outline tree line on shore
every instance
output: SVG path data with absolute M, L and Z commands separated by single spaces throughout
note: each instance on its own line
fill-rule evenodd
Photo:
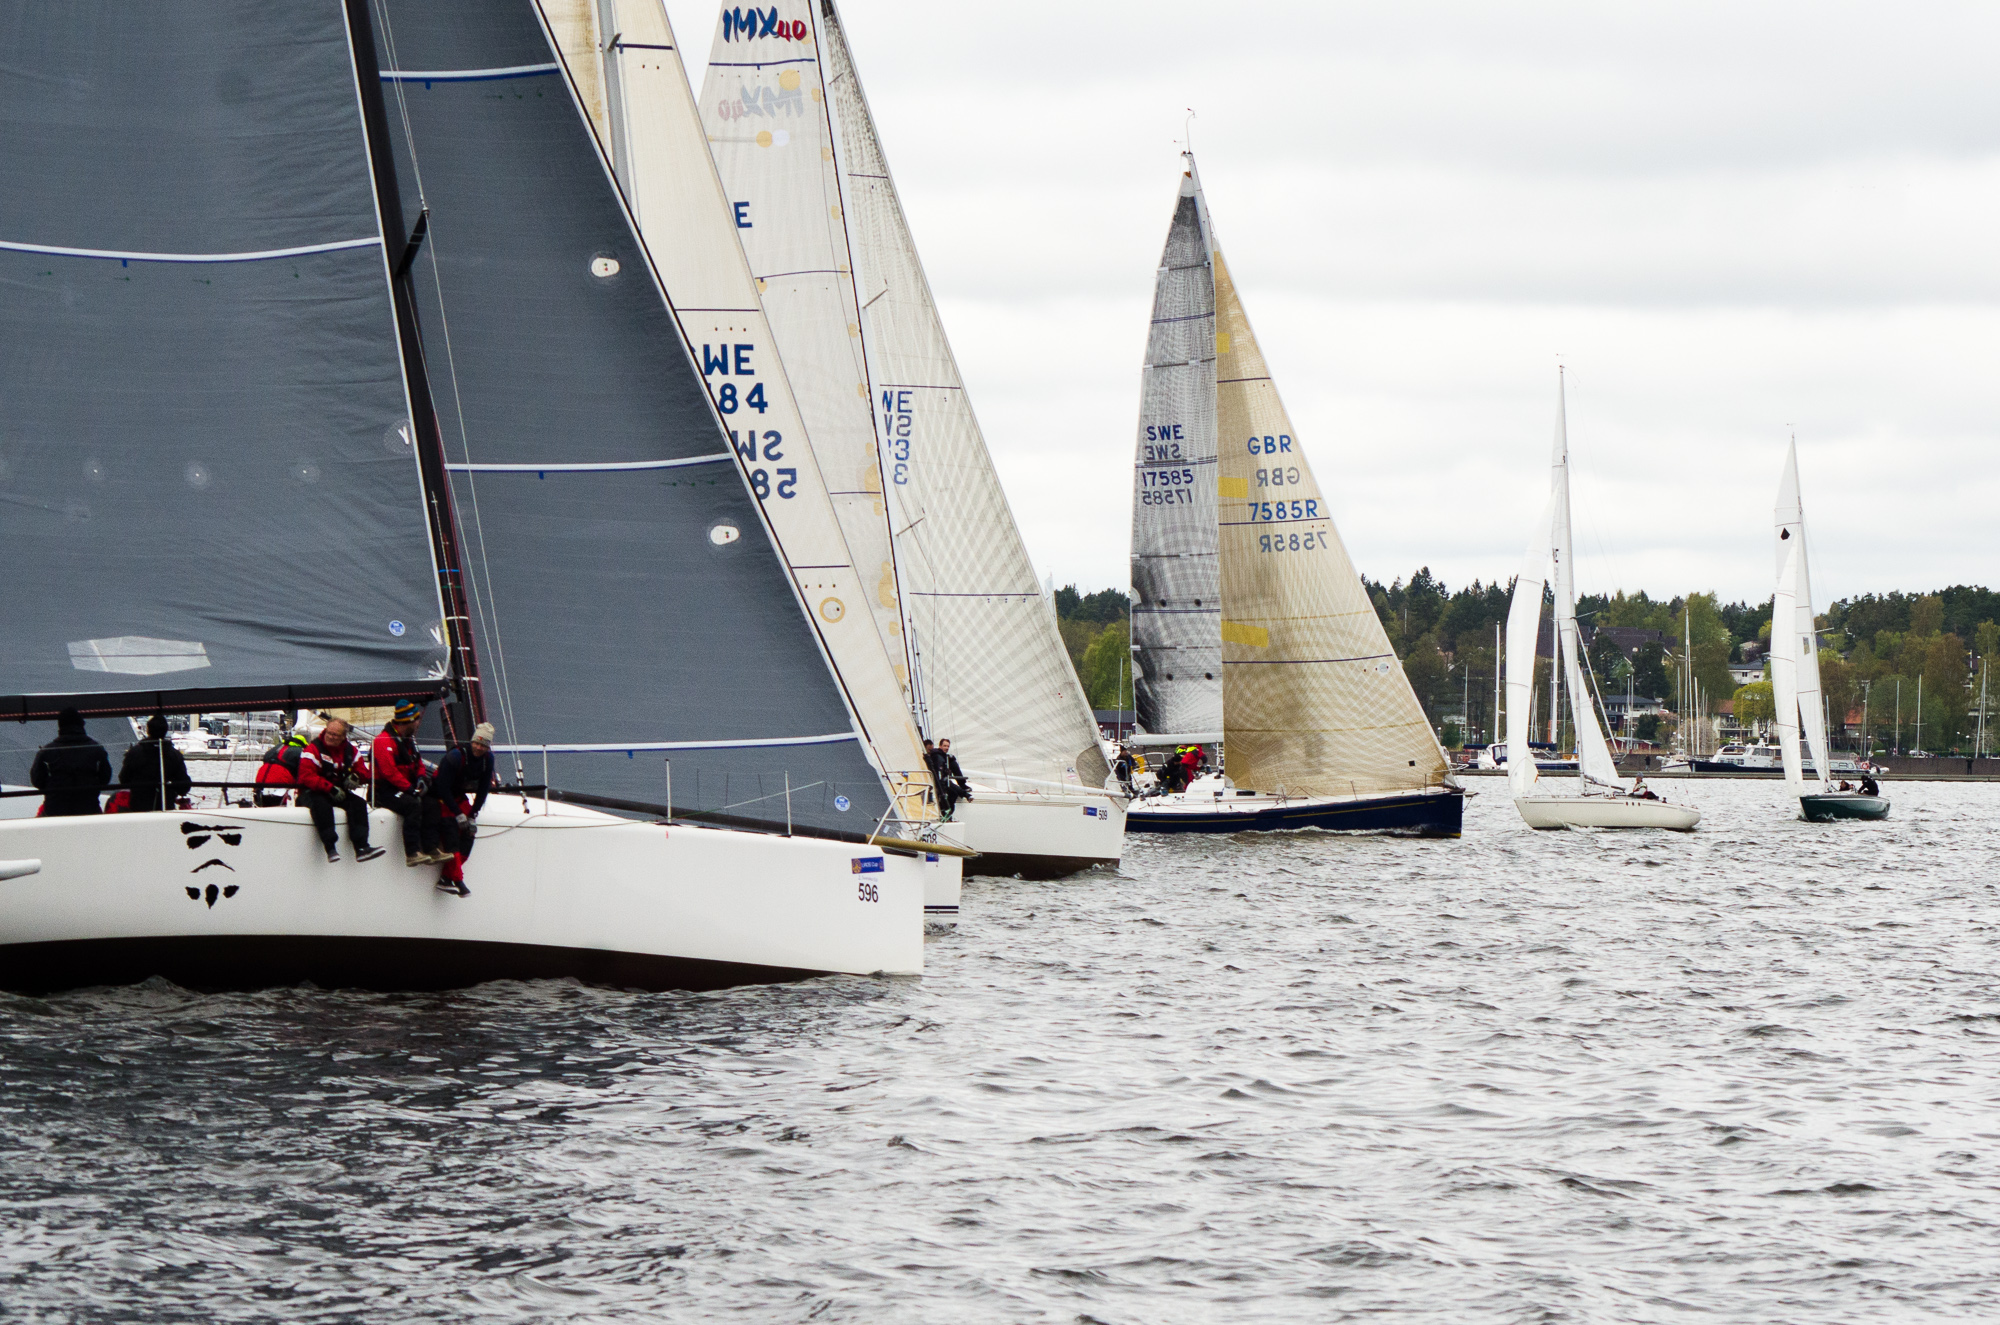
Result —
M 1864 718 L 1875 749 L 1913 748 L 1921 722 L 1923 746 L 1936 751 L 1971 751 L 1977 738 L 1984 666 L 2000 665 L 2000 593 L 1977 586 L 1955 586 L 1933 592 L 1870 594 L 1834 601 L 1819 617 L 1822 683 L 1831 724 L 1837 735 L 1849 714 Z M 1773 710 L 1768 679 L 1739 687 L 1730 669 L 1761 662 L 1770 641 L 1771 603 L 1724 603 L 1711 591 L 1655 598 L 1643 591 L 1579 596 L 1578 620 L 1593 636 L 1591 666 L 1603 693 L 1662 700 L 1669 713 L 1664 719 L 1641 719 L 1634 734 L 1643 739 L 1666 740 L 1681 709 L 1688 668 L 1709 711 L 1732 698 L 1739 723 L 1768 719 Z M 1511 581 L 1448 587 L 1425 567 L 1385 584 L 1363 576 L 1363 583 L 1423 708 L 1451 745 L 1492 734 L 1496 629 L 1503 629 L 1511 599 Z M 1117 588 L 1082 595 L 1073 584 L 1055 591 L 1059 630 L 1093 708 L 1130 708 L 1130 598 Z M 1628 656 L 1601 628 L 1623 627 L 1660 632 Z M 1547 694 L 1549 660 L 1538 659 L 1537 694 Z

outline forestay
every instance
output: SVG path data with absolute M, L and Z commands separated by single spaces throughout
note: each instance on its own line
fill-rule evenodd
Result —
M 894 786 L 913 789 L 897 802 L 904 817 L 932 816 L 920 741 L 896 662 L 889 657 L 869 605 L 870 589 L 857 574 L 738 237 L 738 224 L 720 182 L 672 31 L 659 0 L 578 2 L 549 8 L 553 30 L 601 141 L 606 145 L 683 333 L 695 351 L 704 379 L 734 443 L 737 459 L 865 734 Z
M 1570 474 L 1566 432 L 1566 406 L 1562 372 L 1559 368 L 1558 412 L 1551 468 L 1551 556 L 1554 569 L 1554 593 L 1558 647 L 1573 718 L 1580 779 L 1585 784 L 1626 792 L 1632 785 L 1620 776 L 1595 712 L 1596 687 L 1588 682 L 1575 605 L 1573 544 L 1571 524 Z
M 416 262 L 424 351 L 441 413 L 467 552 L 490 695 L 497 691 L 503 743 L 535 766 L 546 748 L 550 780 L 560 787 L 658 804 L 666 795 L 664 759 L 672 759 L 674 804 L 794 821 L 865 830 L 886 805 L 886 795 L 734 462 L 725 432 L 534 4 L 393 0 L 377 32 L 407 220 L 428 207 L 428 238 Z
M 1146 731 L 1159 734 L 1204 734 L 1223 729 L 1223 676 L 1221 634 L 1221 571 L 1218 559 L 1217 496 L 1215 285 L 1206 213 L 1189 161 L 1159 266 L 1141 386 L 1141 407 L 1135 456 L 1131 563 L 1134 696 L 1138 722 Z
M 0 715 L 43 720 L 69 704 L 91 711 L 380 701 L 439 693 L 445 664 L 436 570 L 408 425 L 410 414 L 352 55 L 341 4 L 141 6 L 78 0 L 15 10 L 0 65 L 0 133 L 6 160 L 0 203 L 0 552 L 8 571 L 0 592 Z
M 1449 773 L 1444 755 L 1332 522 L 1328 508 L 1277 392 L 1218 245 L 1213 251 L 1216 305 L 1218 476 L 1226 769 L 1238 786 L 1303 795 L 1383 792 L 1439 785 Z

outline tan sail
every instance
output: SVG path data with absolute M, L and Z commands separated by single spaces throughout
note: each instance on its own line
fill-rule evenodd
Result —
M 1448 773 L 1442 752 L 1350 560 L 1260 351 L 1220 250 L 1214 253 L 1217 341 L 1218 468 L 1226 772 L 1238 787 L 1297 795 L 1372 793 L 1437 785 Z

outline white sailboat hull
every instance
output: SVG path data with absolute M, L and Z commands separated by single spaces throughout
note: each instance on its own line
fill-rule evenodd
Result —
M 1535 829 L 1584 828 L 1692 830 L 1699 824 L 1700 811 L 1666 802 L 1613 796 L 1575 796 L 1529 795 L 1515 797 L 1515 804 L 1526 824 Z
M 596 983 L 645 988 L 707 988 L 828 973 L 922 973 L 923 907 L 932 877 L 959 876 L 959 860 L 901 855 L 855 844 L 626 820 L 574 806 L 495 796 L 481 817 L 477 847 L 465 868 L 470 898 L 437 892 L 437 869 L 405 866 L 395 817 L 384 809 L 370 814 L 370 840 L 391 849 L 373 862 L 358 863 L 341 824 L 341 863 L 329 864 L 302 808 L 236 809 L 0 821 L 0 861 L 40 863 L 36 871 L 0 883 L 0 986 L 33 990 L 166 977 L 193 988 L 231 988 L 302 982 L 398 989 L 454 987 L 494 978 L 573 977 Z
M 1122 857 L 1126 801 L 1105 795 L 989 791 L 974 784 L 975 800 L 958 802 L 951 821 L 941 827 L 939 838 L 981 853 L 966 863 L 966 873 L 1038 879 L 1059 878 L 1097 866 L 1116 866 Z

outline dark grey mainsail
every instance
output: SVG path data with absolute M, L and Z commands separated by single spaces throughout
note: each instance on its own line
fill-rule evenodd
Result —
M 0 558 L 0 717 L 38 721 L 71 704 L 91 713 L 376 701 L 387 696 L 438 694 L 446 656 L 438 635 L 441 612 L 385 263 L 355 71 L 342 4 L 151 6 L 69 1 L 0 5 Z M 5 730 L 7 775 L 49 729 L 37 721 Z
M 532 0 L 396 0 L 377 9 L 377 46 L 407 225 L 428 227 L 413 268 L 425 361 L 450 463 L 489 716 L 536 781 L 546 747 L 549 782 L 566 789 L 655 804 L 665 798 L 664 760 L 672 759 L 674 804 L 778 821 L 785 817 L 787 779 L 795 822 L 865 832 L 886 805 L 886 794 L 728 449 L 730 445 Z
M 1138 721 L 1149 733 L 1211 737 L 1222 730 L 1221 584 L 1218 557 L 1215 290 L 1207 220 L 1191 173 L 1185 176 L 1156 279 L 1156 294 L 1142 380 L 1142 403 L 1136 454 L 1132 552 L 1134 688 Z

